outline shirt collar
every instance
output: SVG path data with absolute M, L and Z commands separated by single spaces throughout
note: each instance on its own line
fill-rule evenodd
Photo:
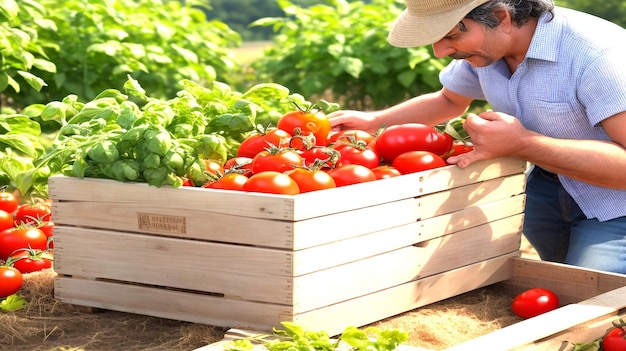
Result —
M 540 17 L 528 51 L 526 57 L 530 58 L 556 62 L 558 54 L 560 39 L 561 37 L 565 19 L 560 14 L 557 7 L 555 7 L 554 16 L 550 13 L 544 13 Z

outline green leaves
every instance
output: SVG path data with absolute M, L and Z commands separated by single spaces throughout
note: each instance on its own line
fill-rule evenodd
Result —
M 205 87 L 189 80 L 179 82 L 186 88 L 179 91 L 176 98 L 165 100 L 148 96 L 137 80 L 128 76 L 126 94 L 114 89 L 105 89 L 91 101 L 81 102 L 72 94 L 59 101 L 53 101 L 45 105 L 31 105 L 23 110 L 29 115 L 0 115 L 0 145 L 5 145 L 6 153 L 0 152 L 0 180 L 16 187 L 24 194 L 32 193 L 47 199 L 47 180 L 50 175 L 61 174 L 78 177 L 93 177 L 127 181 L 145 182 L 158 187 L 164 185 L 181 186 L 181 177 L 190 177 L 198 184 L 203 181 L 203 159 L 209 159 L 221 162 L 234 156 L 241 141 L 259 124 L 275 124 L 279 117 L 292 109 L 292 100 L 307 106 L 311 104 L 279 84 L 259 84 L 244 92 L 238 92 L 227 84 L 215 81 Z M 34 119 L 57 123 L 61 126 L 50 146 L 42 145 L 40 125 Z M 144 103 L 140 105 L 130 100 L 138 97 Z M 324 103 L 329 112 L 336 104 Z
M 337 340 L 331 340 L 325 331 L 306 331 L 300 326 L 291 322 L 282 322 L 284 329 L 274 329 L 273 335 L 263 335 L 232 341 L 224 345 L 224 349 L 228 351 L 251 351 L 256 343 L 262 342 L 264 347 L 270 351 L 293 351 L 297 350 L 308 351 L 333 351 L 345 349 L 356 351 L 393 351 L 408 339 L 408 333 L 395 329 L 382 330 L 372 327 L 361 329 L 351 326 L 346 328 Z
M 353 1 L 327 1 L 327 5 L 317 5 L 306 8 L 299 8 L 290 1 L 282 0 L 277 2 L 286 14 L 286 18 L 264 18 L 254 22 L 254 26 L 272 27 L 277 34 L 274 39 L 275 45 L 266 50 L 265 56 L 252 65 L 264 80 L 274 81 L 306 96 L 319 96 L 331 92 L 335 99 L 343 101 L 344 108 L 379 108 L 397 103 L 411 96 L 434 91 L 442 88 L 438 79 L 439 69 L 450 60 L 435 58 L 430 47 L 403 49 L 393 47 L 387 43 L 387 35 L 394 21 L 404 8 L 404 2 L 399 0 Z
M 182 78 L 200 82 L 208 82 L 218 79 L 227 82 L 241 67 L 229 49 L 241 45 L 240 35 L 218 20 L 208 21 L 198 1 L 144 0 L 65 0 L 61 2 L 54 0 L 5 0 L 0 7 L 0 41 L 2 65 L 0 69 L 0 91 L 24 106 L 36 103 L 47 103 L 75 93 L 84 101 L 93 100 L 98 92 L 108 89 L 122 90 L 129 73 L 141 81 L 154 98 L 172 98 L 180 88 L 178 83 Z

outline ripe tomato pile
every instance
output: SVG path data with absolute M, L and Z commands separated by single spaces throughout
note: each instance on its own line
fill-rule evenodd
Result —
M 255 130 L 241 143 L 236 156 L 222 164 L 207 160 L 207 181 L 203 184 L 192 184 L 186 180 L 185 185 L 217 189 L 292 195 L 371 181 L 447 166 L 446 158 L 454 154 L 471 151 L 471 145 L 460 148 L 452 136 L 435 128 L 416 123 L 391 126 L 375 134 L 360 130 L 348 130 L 332 133 L 330 122 L 324 112 L 314 108 L 307 110 L 299 109 L 285 114 L 278 121 L 276 127 Z
M 51 204 L 46 201 L 20 204 L 15 195 L 1 190 L 0 195 L 0 300 L 17 292 L 22 287 L 24 273 L 29 273 L 52 267 L 52 256 L 51 251 L 53 244 L 52 240 L 54 224 L 51 218 Z

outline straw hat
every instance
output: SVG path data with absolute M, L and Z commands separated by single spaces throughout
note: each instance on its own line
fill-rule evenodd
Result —
M 475 8 L 490 0 L 405 0 L 407 8 L 397 19 L 388 37 L 388 41 L 391 45 L 404 48 L 413 47 L 417 47 L 434 43 L 442 38 L 470 12 Z

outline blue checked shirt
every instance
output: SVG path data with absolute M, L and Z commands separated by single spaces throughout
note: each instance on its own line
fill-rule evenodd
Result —
M 447 88 L 459 94 L 479 100 L 486 100 L 494 109 L 517 117 L 526 128 L 554 138 L 610 140 L 599 123 L 606 118 L 626 110 L 626 30 L 602 19 L 564 8 L 555 7 L 555 16 L 551 21 L 549 14 L 544 14 L 540 19 L 526 57 L 513 75 L 503 60 L 486 67 L 475 68 L 462 60 L 454 60 L 440 74 L 441 83 Z M 579 205 L 588 218 L 596 218 L 601 221 L 626 216 L 626 191 L 605 188 L 592 185 L 559 175 L 562 184 Z

